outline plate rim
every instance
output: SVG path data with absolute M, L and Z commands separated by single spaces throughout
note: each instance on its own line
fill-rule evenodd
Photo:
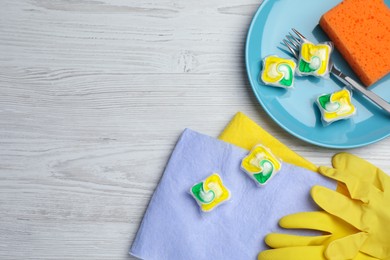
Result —
M 255 14 L 252 19 L 246 36 L 245 51 L 245 61 L 246 73 L 253 92 L 261 106 L 268 115 L 270 117 L 283 129 L 287 132 L 295 137 L 308 143 L 322 147 L 328 148 L 341 149 L 356 148 L 366 146 L 380 141 L 390 136 L 390 132 L 383 136 L 370 141 L 354 144 L 327 144 L 312 140 L 301 135 L 291 130 L 287 127 L 271 113 L 271 112 L 265 105 L 263 101 L 259 96 L 259 95 L 255 90 L 255 85 L 253 81 L 253 76 L 252 78 L 250 74 L 249 57 L 249 38 L 251 37 L 255 21 L 256 21 L 263 8 L 266 3 L 272 1 L 276 0 L 263 0 L 259 6 Z

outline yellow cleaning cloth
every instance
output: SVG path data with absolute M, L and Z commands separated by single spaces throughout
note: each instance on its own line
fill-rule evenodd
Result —
M 285 162 L 311 170 L 315 172 L 319 168 L 293 151 L 270 134 L 241 112 L 238 112 L 222 132 L 219 137 L 220 140 L 230 143 L 245 149 L 250 150 L 257 144 L 261 144 L 271 149 L 273 153 L 280 158 Z

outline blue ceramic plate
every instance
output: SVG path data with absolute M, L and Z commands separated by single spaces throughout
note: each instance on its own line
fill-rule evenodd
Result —
M 272 119 L 288 132 L 305 141 L 320 146 L 332 148 L 351 148 L 364 146 L 378 141 L 390 135 L 390 117 L 373 104 L 358 93 L 353 92 L 353 102 L 357 109 L 357 114 L 352 118 L 335 122 L 327 126 L 323 126 L 319 110 L 315 104 L 315 99 L 319 95 L 339 90 L 343 85 L 334 78 L 326 79 L 320 79 L 312 77 L 296 77 L 293 89 L 287 90 L 263 85 L 259 80 L 262 58 L 268 55 L 275 54 L 281 57 L 291 57 L 281 42 L 286 34 L 294 27 L 313 42 L 319 42 L 329 40 L 317 24 L 321 15 L 341 1 L 338 0 L 264 0 L 254 17 L 248 33 L 246 47 L 246 68 L 252 88 L 259 102 Z M 390 74 L 369 89 L 386 100 L 390 102 Z M 335 63 L 341 70 L 355 79 L 357 78 L 336 50 L 332 57 Z M 389 6 L 390 0 L 385 1 Z

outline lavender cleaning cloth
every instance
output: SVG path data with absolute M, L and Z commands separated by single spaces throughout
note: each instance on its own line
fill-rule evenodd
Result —
M 283 163 L 281 171 L 265 186 L 259 188 L 240 168 L 241 160 L 247 155 L 248 151 L 205 135 L 186 129 L 182 134 L 170 158 L 163 175 L 152 197 L 130 250 L 130 254 L 144 260 L 219 259 L 256 259 L 259 252 L 268 248 L 263 241 L 266 234 L 273 232 L 285 232 L 278 225 L 278 220 L 283 216 L 298 212 L 319 210 L 309 196 L 311 187 L 316 184 L 335 189 L 336 182 L 329 180 L 318 174 L 291 164 Z M 209 212 L 202 212 L 188 190 L 194 185 L 213 173 L 218 173 L 221 177 L 224 184 L 231 192 L 231 200 Z

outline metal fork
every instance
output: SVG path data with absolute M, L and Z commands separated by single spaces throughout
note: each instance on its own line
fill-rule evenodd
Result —
M 331 58 L 330 57 L 329 64 L 330 72 L 338 79 L 343 83 L 349 86 L 354 90 L 358 91 L 370 100 L 389 114 L 390 114 L 390 104 L 386 101 L 377 95 L 373 92 L 368 90 L 363 86 L 358 83 L 354 80 L 336 68 Z M 296 29 L 292 28 L 292 30 L 297 36 L 290 33 L 286 37 L 283 41 L 284 45 L 288 48 L 292 55 L 298 60 L 299 56 L 300 46 L 304 40 L 308 40 L 300 33 Z

